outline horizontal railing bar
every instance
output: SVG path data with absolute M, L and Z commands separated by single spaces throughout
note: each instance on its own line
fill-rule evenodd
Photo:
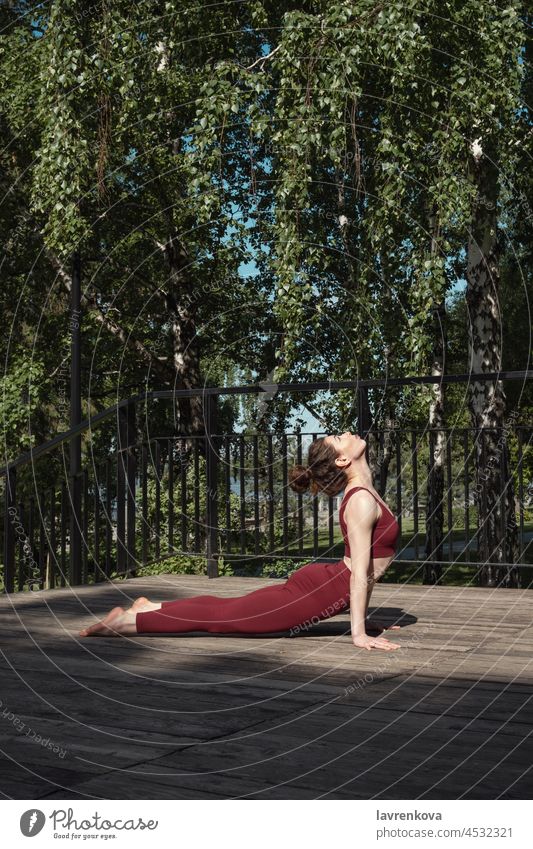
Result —
M 533 378 L 533 370 L 518 370 L 474 374 L 470 373 L 439 376 L 430 375 L 399 378 L 365 379 L 357 379 L 333 381 L 324 381 L 304 383 L 279 383 L 271 384 L 263 383 L 232 387 L 204 387 L 200 390 L 196 389 L 170 390 L 158 390 L 151 393 L 152 399 L 176 397 L 189 397 L 200 394 L 204 396 L 210 395 L 251 394 L 261 391 L 272 393 L 292 391 L 309 392 L 353 388 L 373 388 L 419 384 L 470 382 L 496 380 L 506 380 L 529 379 Z
M 217 556 L 222 557 L 226 560 L 302 560 L 308 563 L 337 563 L 343 558 L 337 557 L 323 557 L 319 554 L 316 558 L 300 554 L 287 554 L 283 552 L 279 554 L 249 554 L 237 552 L 226 552 L 218 551 Z M 442 566 L 472 566 L 480 569 L 487 565 L 505 568 L 522 569 L 533 569 L 533 563 L 478 563 L 472 560 L 417 560 L 400 558 L 394 561 L 394 566 L 420 566 L 438 564 Z M 174 557 L 198 557 L 206 559 L 205 555 L 195 551 L 180 551 L 176 550 L 170 553 L 161 554 L 157 559 L 151 560 L 142 566 L 149 566 L 153 563 L 159 563 L 164 560 L 169 560 Z M 125 570 L 125 572 L 134 572 L 140 567 L 135 565 Z
M 176 398 L 194 397 L 198 396 L 251 394 L 259 392 L 310 392 L 351 388 L 356 390 L 362 387 L 371 388 L 423 384 L 432 384 L 501 380 L 527 380 L 533 377 L 533 370 L 522 370 L 485 373 L 436 376 L 430 375 L 401 378 L 365 379 L 303 383 L 255 384 L 233 387 L 205 387 L 194 389 L 162 390 L 140 393 L 122 401 L 84 420 L 74 427 L 57 435 L 49 441 L 31 449 L 0 468 L 0 475 L 5 475 L 9 469 L 17 468 L 43 455 L 114 414 L 127 405 L 141 401 Z M 178 435 L 182 438 L 189 438 L 184 435 Z
M 64 442 L 70 441 L 73 437 L 79 435 L 91 427 L 100 422 L 123 407 L 132 402 L 131 399 L 126 399 L 107 409 L 89 418 L 84 420 L 74 427 L 64 432 L 58 434 L 50 440 L 36 447 L 21 455 L 15 460 L 0 468 L 0 475 L 6 474 L 9 469 L 16 468 L 47 453 L 60 445 Z
M 266 560 L 270 559 L 281 560 L 302 560 L 306 562 L 327 562 L 336 563 L 343 558 L 335 557 L 330 558 L 319 555 L 316 559 L 308 555 L 288 554 L 282 551 L 275 554 L 256 554 L 237 552 L 225 552 L 217 551 L 214 556 L 222 557 L 226 560 L 235 559 L 252 560 Z M 431 560 L 417 560 L 410 558 L 396 558 L 391 565 L 412 565 L 419 566 L 427 564 L 431 565 L 435 564 L 449 566 L 465 566 L 483 568 L 486 564 L 482 562 L 467 561 Z M 156 563 L 172 557 L 181 556 L 201 557 L 205 559 L 205 555 L 197 552 L 184 552 L 176 550 L 170 554 L 164 554 L 152 562 Z M 533 568 L 533 564 L 498 562 L 489 565 L 508 568 Z M 136 571 L 134 566 L 131 571 Z

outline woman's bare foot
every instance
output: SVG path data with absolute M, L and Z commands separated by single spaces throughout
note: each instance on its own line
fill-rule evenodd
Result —
M 106 616 L 103 620 L 79 632 L 79 635 L 83 637 L 90 636 L 98 636 L 113 637 L 121 635 L 129 635 L 137 633 L 136 624 L 136 612 L 127 611 L 120 607 L 115 607 Z
M 161 607 L 161 603 L 156 603 L 151 601 L 145 597 L 140 597 L 136 599 L 128 610 L 130 612 L 137 613 L 160 609 Z

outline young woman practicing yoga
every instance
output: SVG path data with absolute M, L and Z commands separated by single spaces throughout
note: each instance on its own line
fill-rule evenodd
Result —
M 101 621 L 81 631 L 80 636 L 107 636 L 204 631 L 214 634 L 236 633 L 254 634 L 303 629 L 318 621 L 335 615 L 350 607 L 352 641 L 355 646 L 368 649 L 395 650 L 401 646 L 382 637 L 367 635 L 365 626 L 382 631 L 392 626 L 367 620 L 368 606 L 374 584 L 393 560 L 399 536 L 399 526 L 394 516 L 375 491 L 365 453 L 366 441 L 357 435 L 345 432 L 341 435 L 331 435 L 314 440 L 309 448 L 308 467 L 294 466 L 289 472 L 289 484 L 294 491 L 303 492 L 311 486 L 311 491 L 333 495 L 345 490 L 339 512 L 339 520 L 345 544 L 344 558 L 335 563 L 313 562 L 300 567 L 281 585 L 263 587 L 238 597 L 225 598 L 205 595 L 159 603 L 139 597 L 128 610 L 117 606 Z

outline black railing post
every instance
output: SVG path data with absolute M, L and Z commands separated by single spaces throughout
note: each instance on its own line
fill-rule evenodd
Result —
M 358 385 L 357 390 L 358 416 L 358 433 L 363 439 L 367 440 L 371 425 L 371 421 L 368 394 L 368 388 L 363 386 Z M 365 448 L 365 454 L 367 462 L 370 464 L 370 447 L 367 441 Z
M 215 437 L 217 422 L 217 396 L 210 394 L 204 397 L 205 448 L 206 468 L 206 484 L 207 488 L 206 495 L 206 543 L 207 573 L 209 578 L 218 577 L 218 506 L 217 502 L 218 484 L 218 452 Z
M 128 403 L 119 408 L 118 413 L 117 487 L 117 572 L 124 572 L 133 568 L 136 562 L 136 551 L 135 538 L 136 516 L 135 486 L 136 476 L 135 437 L 135 403 L 132 398 Z
M 17 514 L 15 503 L 16 495 L 16 468 L 9 468 L 6 473 L 5 478 L 5 502 L 4 525 L 4 549 L 3 553 L 4 571 L 4 588 L 6 593 L 14 592 L 15 529 L 15 525 Z
M 136 459 L 136 408 L 135 403 L 132 399 L 128 404 L 126 410 L 127 449 L 126 454 L 126 507 L 127 563 L 129 569 L 134 570 L 136 563 L 136 490 L 137 464 Z
M 368 394 L 368 387 L 362 386 L 358 386 L 358 433 L 363 439 L 367 438 L 371 425 L 370 408 Z M 367 459 L 368 457 L 368 445 L 366 448 Z
M 71 313 L 70 317 L 71 349 L 70 412 L 70 425 L 72 429 L 82 421 L 81 408 L 81 261 L 79 253 L 75 253 L 73 259 L 73 265 L 71 291 Z M 76 435 L 70 439 L 69 447 L 70 507 L 70 583 L 74 585 L 81 583 L 82 568 L 81 559 L 81 492 L 82 488 L 81 471 L 81 435 Z

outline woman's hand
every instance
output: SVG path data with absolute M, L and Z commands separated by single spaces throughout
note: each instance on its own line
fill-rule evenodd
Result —
M 382 637 L 371 637 L 365 634 L 364 635 L 352 636 L 352 641 L 355 646 L 372 650 L 373 648 L 388 651 L 395 650 L 401 647 L 401 645 L 390 641 Z

